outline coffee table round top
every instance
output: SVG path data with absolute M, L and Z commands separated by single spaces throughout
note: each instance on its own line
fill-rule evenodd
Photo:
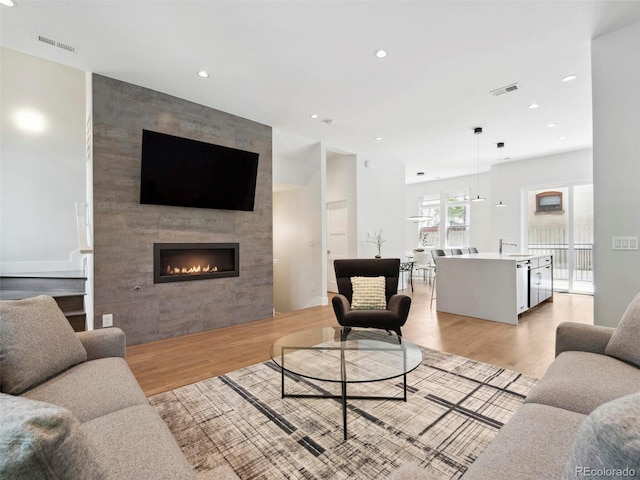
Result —
M 415 369 L 422 362 L 422 352 L 417 346 L 403 338 L 379 329 L 354 329 L 334 327 L 327 327 L 296 332 L 285 336 L 276 341 L 271 348 L 271 359 L 284 370 L 304 377 L 331 382 L 368 382 L 385 380 L 403 375 Z

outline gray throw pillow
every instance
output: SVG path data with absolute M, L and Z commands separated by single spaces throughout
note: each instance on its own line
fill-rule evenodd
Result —
M 640 293 L 638 293 L 628 306 L 617 327 L 611 337 L 605 349 L 605 354 L 634 364 L 640 367 Z
M 73 329 L 53 298 L 48 296 L 40 296 L 21 300 L 8 300 L 0 301 L 0 392 L 18 394 L 36 385 L 74 365 L 87 360 L 87 352 Z
M 595 409 L 584 421 L 577 433 L 566 465 L 564 476 L 564 480 L 585 478 L 594 479 L 631 478 L 640 478 L 640 391 L 606 403 Z
M 106 478 L 105 471 L 99 463 L 96 449 L 80 428 L 80 423 L 68 410 L 55 405 L 0 393 L 0 410 L 2 414 L 0 425 L 0 478 L 13 480 L 78 479 L 97 480 Z

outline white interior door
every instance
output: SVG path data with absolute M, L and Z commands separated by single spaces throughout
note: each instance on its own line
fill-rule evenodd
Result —
M 334 292 L 338 291 L 333 262 L 337 259 L 347 258 L 348 254 L 348 232 L 347 201 L 339 201 L 337 202 L 331 202 L 327 203 L 327 243 L 328 247 L 327 258 L 327 291 Z

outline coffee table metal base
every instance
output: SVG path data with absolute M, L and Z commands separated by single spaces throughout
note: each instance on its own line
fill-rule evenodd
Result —
M 342 404 L 343 422 L 343 436 L 344 440 L 347 440 L 347 400 L 384 400 L 407 401 L 407 393 L 406 374 L 403 376 L 404 392 L 403 396 L 392 397 L 380 396 L 351 396 L 347 395 L 347 382 L 341 382 L 342 395 L 324 395 L 302 394 L 285 394 L 284 381 L 285 374 L 283 369 L 281 369 L 282 381 L 282 398 L 317 398 L 340 399 Z
M 403 395 L 391 397 L 383 396 L 349 396 L 347 393 L 347 381 L 344 373 L 346 370 L 345 366 L 344 349 L 342 349 L 341 360 L 343 375 L 343 380 L 339 382 L 341 385 L 341 395 L 285 394 L 285 372 L 286 368 L 281 367 L 281 392 L 282 398 L 319 398 L 340 399 L 342 404 L 343 422 L 343 437 L 346 442 L 347 439 L 347 400 L 384 400 L 407 401 L 407 389 L 406 372 L 403 376 Z M 289 349 L 295 350 L 298 349 L 314 349 L 314 347 L 282 347 L 282 358 L 284 358 L 284 350 Z M 363 383 L 374 383 L 372 381 Z M 383 380 L 389 380 L 389 378 Z

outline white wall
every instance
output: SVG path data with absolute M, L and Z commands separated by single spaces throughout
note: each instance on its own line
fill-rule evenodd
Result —
M 1 81 L 0 86 L 1 107 L 0 186 L 0 267 L 4 272 L 70 270 L 82 270 L 82 258 L 77 251 L 79 247 L 76 226 L 75 202 L 86 202 L 85 83 L 84 72 L 4 48 L 0 52 Z M 16 112 L 22 109 L 31 109 L 43 114 L 45 125 L 41 132 L 27 132 L 16 127 L 14 120 Z
M 372 161 L 368 162 L 362 158 L 358 157 L 357 164 L 357 192 L 358 218 L 357 222 L 358 240 L 358 258 L 373 258 L 377 253 L 377 247 L 372 243 L 367 242 L 369 234 L 382 230 L 382 236 L 385 241 L 381 250 L 382 257 L 396 257 L 402 260 L 405 256 L 405 236 L 406 217 L 404 204 L 405 200 L 405 173 L 403 165 L 395 163 L 384 163 L 380 161 Z
M 324 146 L 319 142 L 307 144 L 305 139 L 295 138 L 281 131 L 274 134 L 273 145 L 274 184 L 287 185 L 287 190 L 273 192 L 273 230 L 274 270 L 274 306 L 277 312 L 284 312 L 326 304 L 326 239 L 324 234 L 326 226 L 326 154 Z M 286 139 L 301 142 L 296 148 L 290 149 Z
M 592 40 L 592 68 L 594 135 L 594 213 L 595 219 L 594 274 L 595 282 L 594 321 L 597 325 L 616 326 L 627 305 L 640 290 L 640 251 L 612 251 L 612 236 L 640 236 L 640 108 L 640 22 L 626 28 Z
M 347 200 L 349 207 L 349 228 L 350 240 L 349 255 L 358 258 L 373 258 L 377 252 L 375 245 L 367 242 L 367 234 L 382 230 L 385 241 L 382 248 L 382 256 L 404 258 L 405 199 L 404 166 L 396 163 L 367 162 L 357 155 L 333 152 L 327 155 L 327 147 L 322 143 L 274 128 L 273 146 L 274 216 L 274 257 L 277 262 L 274 266 L 274 306 L 279 313 L 328 303 L 326 288 L 327 273 L 326 204 L 330 201 Z
M 357 256 L 357 247 L 358 243 L 357 232 L 357 217 L 358 213 L 357 196 L 357 156 L 349 154 L 341 154 L 333 152 L 327 152 L 327 180 L 326 199 L 327 203 L 344 201 L 347 206 L 347 236 L 348 240 L 347 247 L 347 253 L 348 257 L 353 258 Z
M 592 153 L 590 149 L 518 161 L 504 162 L 502 166 L 502 180 L 500 189 L 500 170 L 494 165 L 489 173 L 480 173 L 480 194 L 488 199 L 484 202 L 471 202 L 471 245 L 482 251 L 494 252 L 498 250 L 498 242 L 500 238 L 518 243 L 518 247 L 507 247 L 515 251 L 524 251 L 523 243 L 525 239 L 522 235 L 526 220 L 526 196 L 522 193 L 529 189 L 565 184 L 590 183 L 592 178 Z M 474 175 L 408 185 L 406 189 L 406 215 L 416 215 L 418 200 L 421 196 L 443 192 L 452 193 L 471 187 L 474 193 L 477 179 Z M 413 249 L 417 244 L 417 226 L 414 222 L 406 227 L 405 245 L 407 250 Z M 501 200 L 508 206 L 499 208 L 493 206 Z
M 490 203 L 491 207 L 491 230 L 488 235 L 492 251 L 497 251 L 500 238 L 513 240 L 521 246 L 517 251 L 524 251 L 527 215 L 527 190 L 551 188 L 560 185 L 587 183 L 592 183 L 592 153 L 590 149 L 576 151 L 513 162 L 506 162 L 502 164 L 502 201 L 509 206 L 495 209 L 494 204 L 499 202 L 499 169 L 492 166 Z

